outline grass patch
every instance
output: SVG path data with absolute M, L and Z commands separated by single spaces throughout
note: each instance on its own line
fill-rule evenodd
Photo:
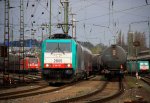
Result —
M 129 87 L 132 88 L 137 87 L 136 83 L 138 83 L 138 81 L 135 77 L 127 76 L 126 75 L 126 80 Z

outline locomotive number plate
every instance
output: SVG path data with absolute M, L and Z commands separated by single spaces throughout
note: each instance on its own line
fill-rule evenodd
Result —
M 62 59 L 54 59 L 54 63 L 62 63 Z

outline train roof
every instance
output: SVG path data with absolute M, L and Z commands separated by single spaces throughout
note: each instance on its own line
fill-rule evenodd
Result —
M 72 37 L 71 36 L 67 34 L 57 33 L 58 34 L 54 34 L 49 37 L 49 39 L 72 39 Z
M 86 47 L 85 47 L 79 43 L 77 43 L 81 46 L 82 50 L 83 50 L 91 54 L 92 54 L 91 50 Z

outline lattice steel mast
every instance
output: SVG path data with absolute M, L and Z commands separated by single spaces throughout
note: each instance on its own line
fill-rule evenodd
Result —
M 23 0 L 20 0 L 20 41 L 19 54 L 19 60 L 20 62 L 22 59 L 23 62 L 18 63 L 20 64 L 19 69 L 20 67 L 20 71 L 24 71 L 24 10 Z M 23 82 L 24 80 L 24 72 L 23 74 Z M 20 76 L 19 75 L 19 77 L 20 77 Z
M 9 68 L 9 6 L 10 8 L 9 0 L 5 0 L 5 6 L 4 17 L 5 15 L 4 19 L 5 17 L 4 24 L 4 40 L 3 53 L 4 61 L 3 62 L 4 66 L 3 71 L 3 76 L 5 79 L 5 75 L 8 75 L 9 78 L 9 73 L 7 71 Z

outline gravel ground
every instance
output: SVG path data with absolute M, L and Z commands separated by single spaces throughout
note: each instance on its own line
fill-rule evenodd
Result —
M 0 90 L 0 94 L 5 93 L 14 92 L 22 90 L 25 90 L 41 87 L 37 85 L 34 86 L 32 85 L 30 86 L 25 86 L 14 88 L 12 88 L 4 90 Z
M 52 93 L 40 94 L 35 96 L 22 98 L 9 100 L 1 100 L 0 103 L 51 103 L 49 102 L 54 101 L 69 98 L 86 94 L 94 90 L 103 85 L 104 82 L 95 79 L 94 81 L 90 80 L 91 81 L 85 81 L 75 84 L 77 85 L 70 86 L 66 88 Z M 134 77 L 126 76 L 124 81 L 125 88 L 125 92 L 119 97 L 107 103 L 134 103 L 130 101 L 140 100 L 140 99 L 147 102 L 133 102 L 136 103 L 150 103 L 150 86 L 149 86 L 142 81 L 140 80 L 138 80 Z
M 83 95 L 88 93 L 94 90 L 103 85 L 104 82 L 102 81 L 84 81 L 82 82 L 75 84 L 77 85 L 70 86 L 66 88 L 52 93 L 48 93 L 40 95 L 40 94 L 35 96 L 22 98 L 9 100 L 4 100 L 0 101 L 0 103 L 50 103 L 48 102 L 59 100 L 73 97 Z
M 149 86 L 142 81 L 137 79 L 134 77 L 126 76 L 125 79 L 125 84 L 124 82 L 125 88 L 125 92 L 119 97 L 114 100 L 113 100 L 109 102 L 106 103 L 150 103 L 150 86 Z M 132 102 L 135 101 L 137 102 Z

